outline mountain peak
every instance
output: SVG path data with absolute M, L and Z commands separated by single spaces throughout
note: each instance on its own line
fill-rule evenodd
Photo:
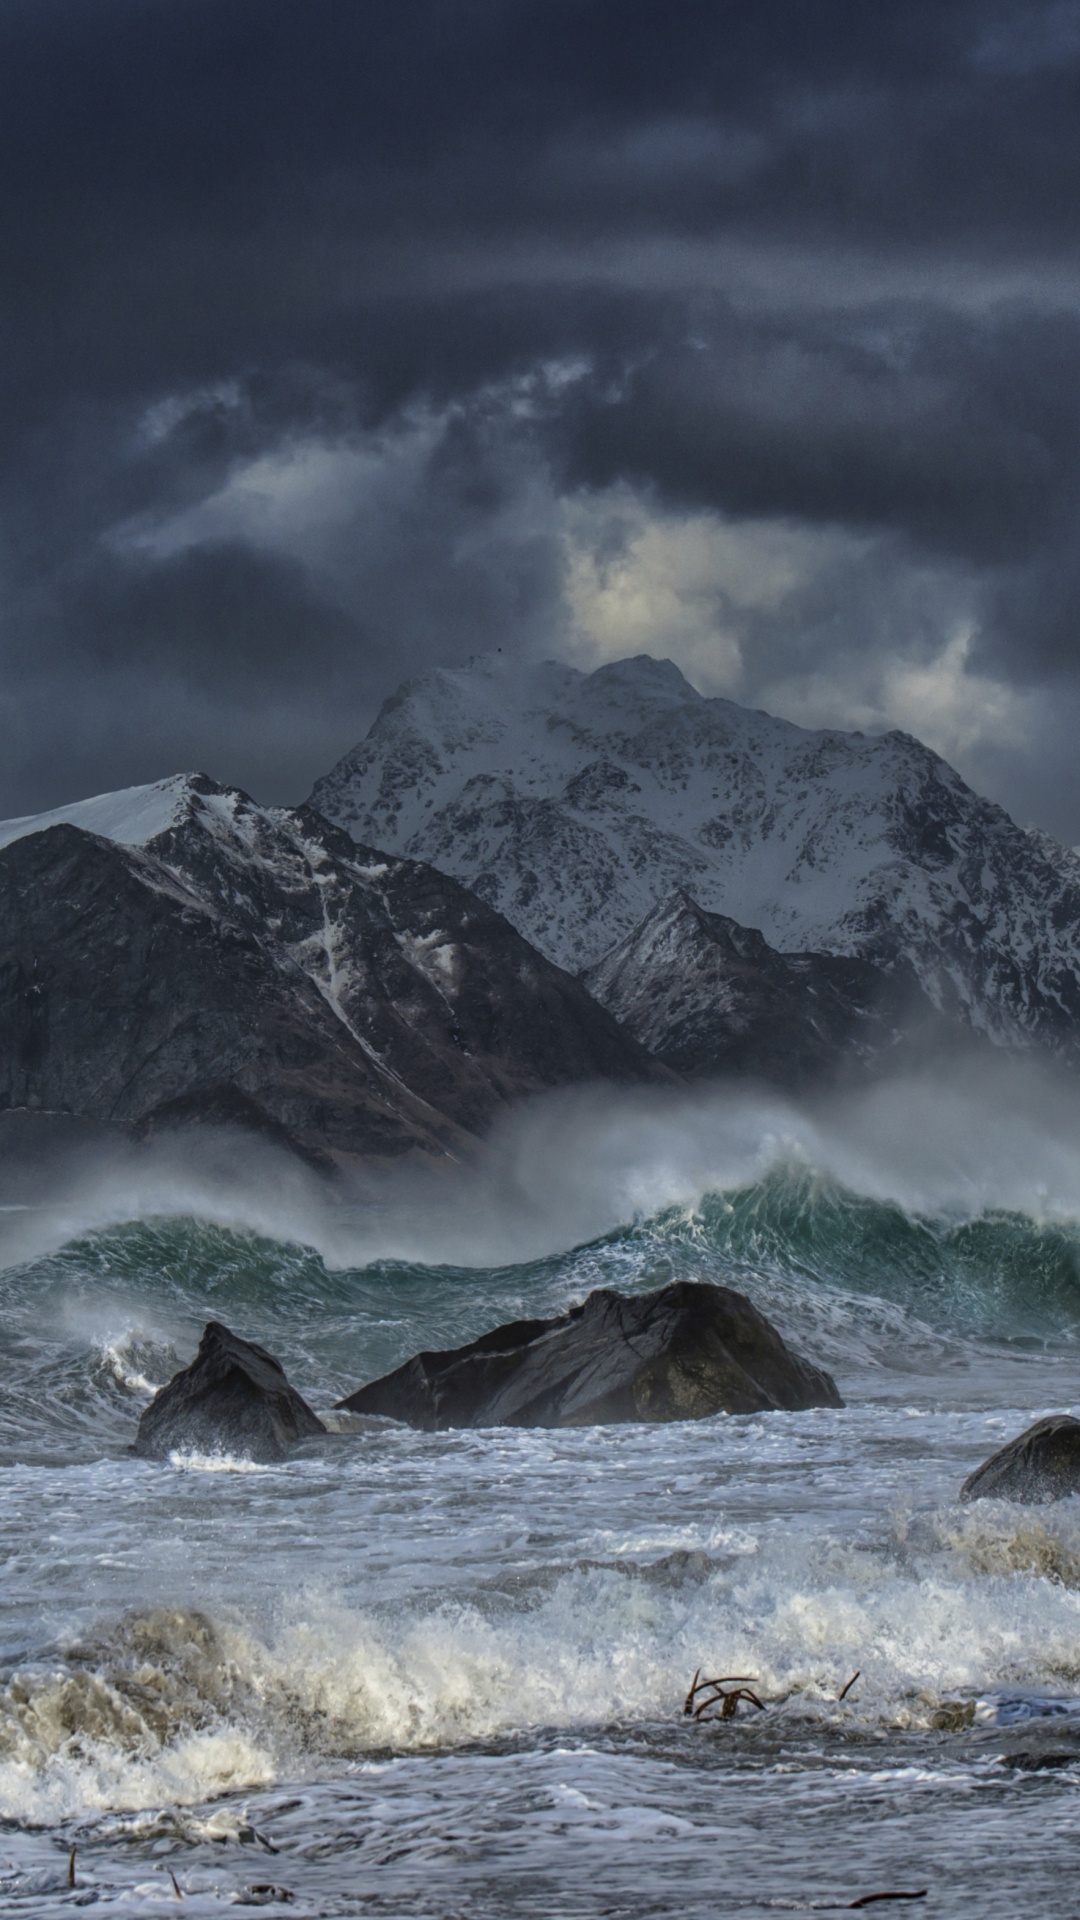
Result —
M 181 773 L 147 784 L 98 795 L 36 814 L 0 821 L 0 848 L 55 825 L 71 825 L 126 846 L 139 847 L 180 820 L 194 790 L 202 790 L 200 783 L 207 783 L 207 776 L 196 773 Z
M 625 687 L 638 693 L 671 697 L 683 702 L 699 702 L 703 698 L 686 678 L 676 664 L 668 658 L 658 658 L 645 653 L 607 662 L 587 677 L 596 688 Z
M 232 1120 L 316 1155 L 456 1151 L 487 1127 L 506 1099 L 588 1078 L 646 1082 L 669 1077 L 576 982 L 540 955 L 491 907 L 431 867 L 358 848 L 346 833 L 311 810 L 267 807 L 202 775 L 190 775 L 7 823 L 0 874 L 0 1105 L 58 1108 L 142 1127 Z
M 588 990 L 664 1063 L 690 1078 L 734 1072 L 793 1087 L 872 1069 L 885 1060 L 913 1061 L 912 1043 L 928 1040 L 938 1048 L 957 1037 L 939 1020 L 907 970 L 889 971 L 867 960 L 823 954 L 782 954 L 771 949 L 758 931 L 700 907 L 682 888 L 665 899 L 583 979 Z
M 911 968 L 932 1000 L 1003 1042 L 1063 1035 L 1080 1017 L 1080 871 L 1065 850 L 1023 832 L 997 807 L 975 795 L 943 760 L 903 733 L 817 732 L 695 691 L 672 663 L 645 656 L 610 662 L 590 674 L 551 662 L 492 670 L 488 661 L 428 676 L 315 787 L 311 804 L 363 842 L 424 860 L 455 875 L 495 906 L 541 951 L 572 971 L 593 966 L 679 888 L 698 908 L 754 930 L 778 953 L 827 953 Z

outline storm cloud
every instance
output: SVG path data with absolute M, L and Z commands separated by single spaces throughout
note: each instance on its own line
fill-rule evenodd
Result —
M 1080 841 L 1080 783 L 1071 742 L 1080 713 L 1080 268 L 1077 264 L 1080 5 L 925 4 L 644 4 L 642 0 L 490 0 L 353 9 L 328 0 L 9 0 L 0 11 L 0 220 L 6 339 L 0 362 L 0 709 L 6 721 L 0 811 L 18 812 L 193 765 L 273 799 L 295 800 L 360 733 L 403 675 L 494 647 L 592 664 L 621 651 L 669 652 L 700 685 L 815 725 L 910 726 L 1018 815 Z

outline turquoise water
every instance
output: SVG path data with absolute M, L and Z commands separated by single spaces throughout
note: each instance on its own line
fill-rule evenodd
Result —
M 159 1383 L 187 1359 L 207 1318 L 220 1318 L 273 1348 L 303 1391 L 329 1402 L 393 1367 L 418 1348 L 458 1345 L 503 1320 L 561 1311 L 599 1285 L 642 1291 L 685 1277 L 739 1286 L 830 1366 L 904 1369 L 916 1354 L 927 1365 L 971 1348 L 1068 1354 L 1080 1333 L 1080 1225 L 997 1210 L 959 1221 L 911 1214 L 894 1203 L 867 1199 L 803 1169 L 778 1169 L 759 1183 L 638 1221 L 564 1254 L 502 1267 L 438 1266 L 384 1259 L 359 1268 L 329 1266 L 317 1250 L 186 1216 L 134 1220 L 75 1236 L 44 1256 L 12 1266 L 0 1278 L 7 1387 L 0 1416 L 0 1450 L 17 1461 L 31 1439 L 61 1457 L 129 1437 L 136 1380 Z
M 54 1197 L 7 1198 L 0 1289 L 0 1913 L 57 1915 L 76 1903 L 127 1912 L 219 1913 L 239 1902 L 314 1915 L 762 1914 L 825 1909 L 879 1890 L 928 1890 L 917 1912 L 973 1916 L 1070 1915 L 1080 1776 L 1080 1516 L 1073 1501 L 1045 1510 L 957 1503 L 959 1482 L 989 1450 L 1043 1411 L 1074 1404 L 1080 1361 L 1080 1225 L 1068 1132 L 987 1144 L 953 1162 L 925 1124 L 926 1165 L 886 1152 L 868 1117 L 825 1134 L 818 1116 L 712 1114 L 698 1104 L 658 1122 L 635 1105 L 565 1146 L 545 1115 L 482 1166 L 331 1195 L 277 1167 L 102 1169 Z M 136 1461 L 129 1444 L 148 1395 L 189 1357 L 210 1316 L 269 1346 L 318 1410 L 417 1349 L 465 1340 L 503 1319 L 561 1310 L 599 1284 L 642 1290 L 684 1275 L 738 1285 L 839 1382 L 846 1407 L 648 1428 L 418 1435 L 387 1422 L 359 1422 L 272 1470 L 227 1457 Z M 711 1726 L 683 1717 L 686 1687 L 700 1668 L 751 1675 L 764 1707 Z

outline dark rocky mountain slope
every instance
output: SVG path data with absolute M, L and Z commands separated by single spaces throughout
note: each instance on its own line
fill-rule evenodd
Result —
M 323 1157 L 460 1149 L 486 1127 L 504 1102 L 525 1093 L 590 1078 L 632 1082 L 667 1076 L 573 978 L 537 953 L 499 914 L 454 881 L 418 863 L 371 853 L 309 810 L 267 809 L 198 775 L 71 808 L 56 824 L 6 823 L 0 855 L 0 1109 L 51 1110 L 146 1127 L 196 1116 L 254 1126 Z
M 792 1088 L 882 1066 L 913 1062 L 924 1050 L 957 1040 L 957 1028 L 938 1014 L 907 966 L 888 969 L 862 959 L 824 954 L 778 953 L 758 931 L 702 908 L 681 889 L 662 902 L 609 954 L 582 975 L 584 985 L 644 1046 L 683 1077 L 736 1073 Z

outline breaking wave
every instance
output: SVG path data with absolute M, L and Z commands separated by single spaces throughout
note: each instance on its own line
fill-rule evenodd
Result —
M 1080 1224 L 999 1209 L 960 1218 L 909 1211 L 894 1201 L 860 1195 L 803 1166 L 783 1165 L 751 1184 L 667 1209 L 558 1255 L 512 1265 L 481 1268 L 380 1259 L 362 1267 L 331 1267 L 315 1249 L 187 1217 L 133 1221 L 79 1235 L 57 1250 L 0 1274 L 7 1393 L 0 1414 L 0 1447 L 20 1457 L 29 1432 L 82 1444 L 129 1428 L 133 1409 L 181 1364 L 206 1318 L 222 1318 L 277 1352 L 303 1391 L 325 1405 L 422 1347 L 460 1344 L 504 1319 L 562 1311 L 597 1285 L 644 1291 L 686 1277 L 738 1286 L 824 1364 L 908 1368 L 914 1354 L 944 1353 L 973 1340 L 1024 1349 L 1069 1349 L 1080 1335 Z
M 1080 1716 L 1080 1521 L 1075 1502 L 1033 1512 L 955 1500 L 963 1475 L 1071 1380 L 1080 1325 L 1080 1138 L 1065 1123 L 980 1117 L 970 1101 L 920 1128 L 919 1111 L 864 1107 L 826 1122 L 765 1101 L 741 1107 L 702 1099 L 660 1112 L 634 1104 L 550 1103 L 456 1185 L 389 1180 L 379 1195 L 260 1194 L 258 1179 L 228 1196 L 161 1168 L 136 1194 L 99 1181 L 8 1248 L 0 1274 L 0 1548 L 7 1574 L 0 1651 L 0 1817 L 46 1825 L 89 1814 L 197 1806 L 372 1757 L 584 1734 L 702 1743 L 722 1735 L 681 1715 L 695 1668 L 750 1676 L 764 1710 L 745 1704 L 735 1723 L 740 1741 L 812 1727 L 815 1738 L 961 1736 L 1027 1716 Z M 849 1407 L 655 1429 L 426 1436 L 381 1423 L 328 1437 L 280 1468 L 188 1454 L 162 1466 L 129 1456 L 137 1414 L 214 1317 L 270 1347 L 317 1410 L 422 1347 L 459 1344 L 501 1321 L 563 1310 L 598 1285 L 643 1291 L 686 1277 L 745 1289 L 795 1344 L 835 1372 Z M 983 1367 L 991 1384 L 981 1399 L 962 1385 Z
M 257 1628 L 237 1615 L 161 1607 L 116 1618 L 52 1658 L 10 1670 L 0 1686 L 0 1810 L 5 1818 L 51 1823 L 84 1811 L 191 1804 L 360 1756 L 492 1743 L 519 1733 L 636 1725 L 707 1740 L 710 1727 L 687 1724 L 681 1710 L 690 1678 L 703 1663 L 752 1679 L 773 1737 L 813 1725 L 819 1734 L 999 1726 L 1042 1714 L 1076 1711 L 1080 1689 L 1080 1521 L 1071 1513 L 1054 1517 L 947 1510 L 893 1525 L 881 1542 L 822 1541 L 816 1548 L 717 1529 L 710 1550 L 678 1551 L 656 1562 L 609 1561 L 535 1572 L 515 1590 L 406 1608 L 359 1608 L 344 1597 L 310 1591 L 288 1603 L 272 1626 Z M 838 1696 L 856 1668 L 859 1685 L 844 1702 Z M 741 1721 L 749 1732 L 757 1716 L 748 1706 Z

